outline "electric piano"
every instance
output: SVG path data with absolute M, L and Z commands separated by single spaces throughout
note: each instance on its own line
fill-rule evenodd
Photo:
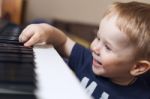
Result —
M 23 46 L 24 45 L 18 42 L 18 37 L 20 33 L 20 29 L 13 24 L 8 24 L 11 25 L 4 28 L 6 29 L 2 29 L 3 26 L 0 25 L 0 76 L 0 99 L 90 99 L 90 98 L 86 93 L 84 89 L 81 86 L 78 80 L 74 74 L 52 46 L 48 45 L 36 45 L 32 48 L 27 48 Z

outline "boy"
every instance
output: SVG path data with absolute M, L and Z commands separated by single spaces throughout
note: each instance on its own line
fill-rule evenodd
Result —
M 136 2 L 131 2 L 127 3 L 114 3 L 108 10 L 104 16 L 100 24 L 99 29 L 97 36 L 91 45 L 91 51 L 77 44 L 65 35 L 63 32 L 56 28 L 47 24 L 41 23 L 43 24 L 34 24 L 30 25 L 24 29 L 19 38 L 19 42 L 24 42 L 24 46 L 28 47 L 41 42 L 45 42 L 48 44 L 52 44 L 58 51 L 62 55 L 69 58 L 69 65 L 72 70 L 76 73 L 77 77 L 81 80 L 81 84 L 86 88 L 88 93 L 96 99 L 150 99 L 150 83 L 148 83 L 149 78 L 143 75 L 150 70 L 150 10 L 150 5 L 142 3 Z

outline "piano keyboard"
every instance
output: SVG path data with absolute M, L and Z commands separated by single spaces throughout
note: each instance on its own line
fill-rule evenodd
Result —
M 92 99 L 85 92 L 85 91 L 81 86 L 78 80 L 75 76 L 74 74 L 64 62 L 57 52 L 56 51 L 52 46 L 40 46 L 36 45 L 33 49 L 24 47 L 21 43 L 18 42 L 18 37 L 20 32 L 20 28 L 19 27 L 15 25 L 10 23 L 4 24 L 5 22 L 2 25 L 0 19 L 0 99 Z M 36 69 L 35 67 L 36 64 Z
M 1 26 L 2 23 L 0 22 L 1 23 L 0 26 L 0 99 L 36 99 L 36 97 L 34 94 L 35 88 L 36 90 L 36 86 L 35 81 L 36 83 L 34 68 L 35 70 L 34 61 L 34 56 L 33 49 L 24 47 L 23 44 L 19 43 L 18 41 L 18 37 L 20 32 L 20 28 L 14 24 L 10 23 L 5 24 L 5 26 Z

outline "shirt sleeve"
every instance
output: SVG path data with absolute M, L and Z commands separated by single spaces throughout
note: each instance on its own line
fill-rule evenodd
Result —
M 82 67 L 80 66 L 85 66 L 83 64 L 87 63 L 88 60 L 89 62 L 89 57 L 91 61 L 92 56 L 90 50 L 76 43 L 72 50 L 71 54 L 69 58 L 69 63 L 68 64 L 71 69 L 76 72 L 78 70 Z

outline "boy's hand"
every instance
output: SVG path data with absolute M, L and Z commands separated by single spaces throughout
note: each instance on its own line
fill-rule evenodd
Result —
M 42 42 L 52 44 L 56 49 L 56 50 L 64 56 L 66 57 L 70 56 L 71 51 L 73 47 L 75 44 L 75 42 L 66 36 L 63 31 L 60 30 L 50 25 L 43 23 L 39 24 L 32 24 L 26 27 L 22 32 L 19 37 L 19 41 L 24 43 L 24 46 L 30 47 L 38 43 L 44 43 Z
M 52 27 L 50 25 L 42 23 L 43 24 L 32 24 L 26 27 L 22 32 L 19 37 L 19 41 L 24 43 L 24 47 L 25 46 L 29 47 L 35 45 L 33 44 L 39 43 L 46 42 L 48 38 L 49 34 L 48 36 L 48 31 L 52 30 Z

